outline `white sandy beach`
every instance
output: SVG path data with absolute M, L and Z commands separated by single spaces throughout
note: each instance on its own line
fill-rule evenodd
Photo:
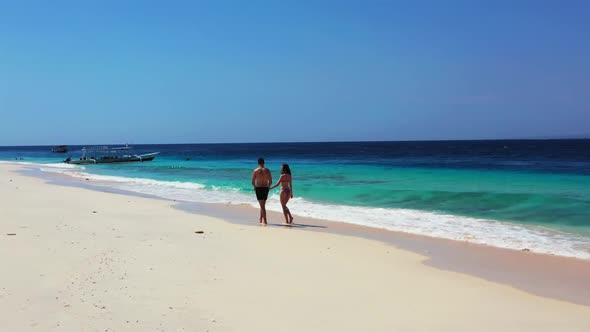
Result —
M 0 257 L 2 263 L 0 278 L 0 326 L 6 331 L 590 331 L 590 307 L 532 295 L 521 290 L 462 274 L 440 270 L 421 264 L 425 257 L 373 240 L 327 233 L 305 232 L 286 228 L 257 226 L 256 215 L 252 215 L 252 226 L 237 225 L 222 220 L 173 209 L 173 202 L 47 184 L 42 180 L 13 173 L 21 167 L 7 164 L 0 166 Z

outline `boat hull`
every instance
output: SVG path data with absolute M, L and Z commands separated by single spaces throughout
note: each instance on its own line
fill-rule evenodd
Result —
M 127 156 L 117 157 L 105 157 L 94 159 L 70 160 L 66 160 L 65 163 L 82 165 L 95 164 L 121 163 L 132 162 L 141 162 L 152 161 L 160 152 L 151 153 L 140 155 Z

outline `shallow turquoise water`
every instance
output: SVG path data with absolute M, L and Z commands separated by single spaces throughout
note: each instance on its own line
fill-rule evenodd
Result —
M 395 142 L 342 144 L 336 143 L 245 145 L 196 145 L 144 146 L 142 152 L 163 151 L 153 162 L 124 164 L 93 165 L 63 169 L 68 174 L 78 173 L 82 176 L 108 176 L 122 188 L 180 200 L 245 204 L 256 203 L 250 181 L 257 157 L 264 152 L 268 166 L 278 180 L 281 163 L 288 162 L 293 172 L 295 200 L 293 210 L 306 216 L 325 218 L 456 239 L 475 239 L 480 243 L 500 243 L 509 237 L 507 247 L 532 246 L 537 243 L 546 253 L 551 241 L 562 241 L 565 254 L 583 258 L 588 253 L 587 238 L 563 239 L 558 235 L 538 234 L 538 230 L 525 231 L 505 225 L 497 229 L 487 224 L 475 224 L 487 221 L 539 227 L 590 238 L 590 165 L 590 142 L 570 142 L 571 147 L 561 142 L 433 142 L 404 144 Z M 47 153 L 46 148 L 17 148 L 0 151 L 0 159 L 13 161 L 16 154 L 22 156 L 29 162 L 58 164 L 65 156 Z
M 301 161 L 292 165 L 295 195 L 315 202 L 355 206 L 414 209 L 496 220 L 535 224 L 584 232 L 590 231 L 590 175 L 534 173 L 508 171 L 440 169 L 430 168 L 408 168 L 385 166 L 306 162 Z M 163 157 L 151 163 L 128 165 L 98 165 L 85 168 L 90 172 L 103 175 L 198 183 L 209 189 L 237 191 L 250 195 L 252 162 L 243 160 L 208 160 L 198 161 Z M 269 162 L 268 166 L 277 180 L 279 175 L 280 164 Z

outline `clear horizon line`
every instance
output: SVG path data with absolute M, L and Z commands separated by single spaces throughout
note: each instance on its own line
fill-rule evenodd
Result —
M 326 141 L 285 141 L 263 142 L 193 142 L 171 143 L 103 143 L 81 144 L 49 144 L 5 145 L 0 145 L 0 147 L 32 147 L 45 146 L 49 147 L 62 145 L 77 146 L 118 145 L 205 145 L 209 144 L 213 145 L 232 144 L 295 144 L 318 143 L 383 143 L 406 142 L 444 142 L 467 141 L 516 141 L 549 140 L 577 140 L 590 139 L 590 135 L 585 136 L 559 137 L 540 137 L 518 138 L 504 138 L 482 139 L 419 139 L 397 140 L 344 140 L 338 141 L 334 140 Z

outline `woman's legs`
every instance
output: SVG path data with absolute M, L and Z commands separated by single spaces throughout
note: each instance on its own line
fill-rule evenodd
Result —
M 280 195 L 280 200 L 283 211 L 285 218 L 287 224 L 291 224 L 293 220 L 293 218 L 290 212 L 290 211 L 286 205 L 290 198 L 290 194 L 286 193 L 283 190 Z

